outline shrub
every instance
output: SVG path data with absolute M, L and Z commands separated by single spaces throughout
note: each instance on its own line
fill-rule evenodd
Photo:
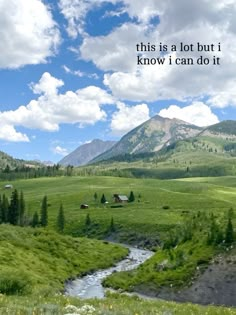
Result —
M 8 270 L 6 271 L 8 272 L 0 273 L 0 292 L 1 294 L 12 295 L 22 295 L 27 294 L 31 292 L 31 282 L 27 274 L 23 273 L 25 272 Z

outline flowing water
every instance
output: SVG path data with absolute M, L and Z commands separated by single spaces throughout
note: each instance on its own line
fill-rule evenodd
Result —
M 86 276 L 77 279 L 72 281 L 67 284 L 65 290 L 65 294 L 69 296 L 75 296 L 86 299 L 87 298 L 104 298 L 105 294 L 105 291 L 102 285 L 102 280 L 114 272 L 125 271 L 131 270 L 136 268 L 145 261 L 153 255 L 154 253 L 148 250 L 145 250 L 132 247 L 128 247 L 130 252 L 128 256 L 123 260 L 119 262 L 113 267 L 104 270 L 100 270 Z

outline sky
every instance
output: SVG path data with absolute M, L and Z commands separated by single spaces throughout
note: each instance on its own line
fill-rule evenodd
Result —
M 104 140 L 118 140 L 127 132 L 157 114 L 170 118 L 177 118 L 199 126 L 207 126 L 224 120 L 236 118 L 236 0 L 221 0 L 217 1 L 205 0 L 134 0 L 0 0 L 0 150 L 18 158 L 30 160 L 52 161 L 56 163 L 79 146 L 96 138 Z M 157 58 L 164 58 L 164 64 L 158 64 Z M 144 64 L 144 59 L 148 61 L 154 64 Z

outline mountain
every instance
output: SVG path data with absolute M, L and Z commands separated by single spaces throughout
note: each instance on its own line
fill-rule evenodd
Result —
M 96 139 L 91 142 L 80 146 L 75 150 L 65 157 L 60 161 L 59 160 L 59 164 L 66 166 L 69 165 L 78 166 L 87 164 L 88 162 L 97 156 L 108 150 L 117 143 L 114 141 L 104 141 L 97 139 Z
M 149 120 L 134 129 L 121 138 L 121 140 L 117 143 L 110 149 L 102 154 L 93 159 L 92 162 L 97 162 L 109 159 L 118 156 L 126 154 L 139 154 L 149 152 L 157 152 L 166 145 L 168 145 L 178 140 L 187 139 L 185 138 L 193 137 L 200 133 L 204 129 L 188 123 L 177 119 L 164 118 L 158 115 L 156 115 Z
M 36 161 L 28 161 L 21 159 L 16 159 L 9 155 L 1 151 L 0 152 L 0 170 L 4 170 L 7 167 L 9 167 L 9 169 L 14 169 L 18 167 L 18 168 L 26 166 L 27 167 L 33 167 L 36 165 L 40 165 L 42 164 Z
M 210 126 L 204 129 L 200 134 L 202 135 L 215 137 L 236 139 L 236 121 L 232 120 L 227 120 Z

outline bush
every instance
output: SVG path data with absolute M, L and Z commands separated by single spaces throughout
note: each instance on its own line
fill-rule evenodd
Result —
M 164 205 L 162 208 L 166 210 L 170 208 L 168 205 Z
M 28 276 L 28 275 L 23 272 L 10 270 L 6 270 L 6 272 L 4 273 L 0 273 L 0 292 L 1 294 L 12 295 L 20 295 L 29 294 L 31 291 L 31 282 Z

